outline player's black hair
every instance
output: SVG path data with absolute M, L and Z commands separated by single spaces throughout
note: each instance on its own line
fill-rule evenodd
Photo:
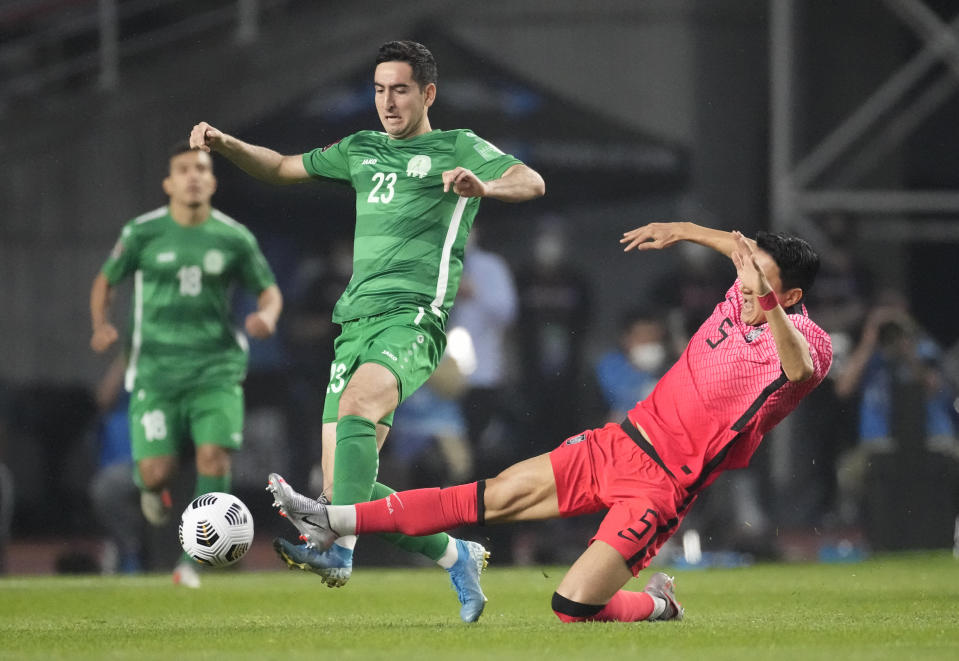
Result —
M 412 41 L 389 41 L 380 47 L 375 60 L 376 65 L 385 62 L 399 61 L 408 63 L 412 69 L 412 77 L 422 90 L 429 84 L 437 82 L 437 68 L 435 60 L 431 52 L 422 44 Z
M 187 152 L 193 151 L 193 149 L 191 148 L 188 140 L 181 140 L 172 145 L 169 150 L 168 154 L 168 158 L 172 159 L 174 157 Z
M 785 233 L 769 233 L 761 230 L 757 235 L 756 242 L 759 248 L 770 254 L 779 268 L 783 289 L 801 288 L 805 297 L 812 287 L 820 267 L 820 257 L 805 239 Z

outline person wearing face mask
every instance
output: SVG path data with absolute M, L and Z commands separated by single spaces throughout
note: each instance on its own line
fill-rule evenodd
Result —
M 859 340 L 836 379 L 837 395 L 858 407 L 858 439 L 840 454 L 836 466 L 838 525 L 851 530 L 862 529 L 867 542 L 875 549 L 932 548 L 947 540 L 945 534 L 959 505 L 959 445 L 954 404 L 957 392 L 945 373 L 941 349 L 910 314 L 906 295 L 895 290 L 880 291 L 878 303 L 868 311 Z M 880 498 L 897 479 L 909 493 L 892 504 L 884 503 Z M 910 511 L 925 512 L 922 517 L 911 516 Z
M 760 232 L 754 241 L 740 234 L 683 223 L 654 223 L 623 233 L 624 251 L 660 250 L 686 240 L 702 244 L 731 259 L 738 277 L 692 337 L 682 355 L 659 380 L 650 395 L 634 404 L 623 421 L 568 436 L 551 451 L 514 464 L 492 478 L 451 487 L 403 491 L 382 499 L 345 506 L 327 505 L 298 493 L 275 472 L 267 477 L 275 505 L 317 548 L 328 548 L 340 535 L 390 531 L 418 535 L 470 525 L 546 520 L 605 512 L 603 520 L 584 551 L 564 576 L 552 597 L 551 608 L 562 622 L 680 620 L 685 612 L 676 598 L 673 579 L 661 572 L 654 573 L 642 591 L 622 589 L 647 566 L 678 529 L 697 497 L 724 471 L 746 467 L 764 437 L 824 380 L 833 359 L 829 336 L 809 318 L 801 301 L 815 279 L 820 259 L 809 244 L 795 236 Z M 623 289 L 628 295 L 636 285 L 629 283 Z
M 596 376 L 608 411 L 607 422 L 621 421 L 636 402 L 646 398 L 653 389 L 660 376 L 664 373 L 668 356 L 665 343 L 666 329 L 663 322 L 645 310 L 636 308 L 628 311 L 623 315 L 620 326 L 619 346 L 601 357 L 596 366 Z

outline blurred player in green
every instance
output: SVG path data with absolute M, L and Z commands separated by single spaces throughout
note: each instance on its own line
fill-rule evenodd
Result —
M 339 504 L 351 504 L 385 496 L 393 491 L 376 481 L 379 450 L 387 437 L 395 407 L 426 381 L 444 353 L 446 324 L 461 276 L 466 240 L 483 196 L 516 203 L 544 195 L 546 186 L 539 174 L 468 130 L 432 130 L 427 113 L 437 97 L 437 69 L 432 55 L 423 45 L 405 40 L 385 43 L 377 53 L 373 82 L 374 102 L 384 131 L 359 131 L 329 146 L 298 155 L 284 155 L 263 147 L 250 145 L 203 122 L 193 128 L 190 139 L 192 147 L 221 153 L 249 174 L 268 183 L 285 184 L 321 180 L 350 184 L 356 191 L 356 217 L 353 277 L 333 311 L 333 321 L 341 325 L 324 406 L 323 447 L 324 496 Z M 484 547 L 440 534 L 417 538 L 392 536 L 399 547 L 424 554 L 448 570 L 462 604 L 461 617 L 468 622 L 479 617 L 486 599 L 479 587 L 479 575 L 488 555 Z M 350 577 L 355 536 L 347 536 L 322 553 L 308 545 L 294 545 L 280 538 L 275 542 L 278 553 L 291 566 L 316 572 L 330 586 L 342 586 Z
M 104 353 L 120 336 L 108 315 L 114 285 L 133 275 L 132 323 L 125 386 L 131 394 L 129 411 L 135 478 L 141 491 L 141 508 L 147 521 L 158 526 L 169 520 L 172 504 L 169 489 L 183 445 L 191 439 L 195 446 L 197 478 L 194 494 L 231 491 L 231 452 L 242 446 L 244 401 L 241 385 L 247 370 L 248 347 L 246 338 L 231 322 L 230 295 L 235 282 L 257 296 L 257 309 L 245 318 L 246 333 L 261 340 L 273 334 L 282 308 L 282 296 L 271 271 L 251 231 L 210 205 L 216 186 L 210 154 L 191 149 L 185 140 L 173 149 L 163 187 L 170 204 L 130 220 L 92 286 L 90 301 L 92 328 L 91 348 Z M 173 572 L 174 583 L 199 588 L 200 581 L 192 561 L 185 555 Z

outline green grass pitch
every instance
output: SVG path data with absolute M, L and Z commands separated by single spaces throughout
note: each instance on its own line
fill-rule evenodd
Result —
M 688 611 L 684 622 L 560 624 L 551 613 L 550 598 L 564 567 L 497 568 L 494 562 L 483 581 L 490 602 L 480 622 L 470 626 L 459 622 L 457 600 L 442 570 L 359 568 L 346 588 L 328 589 L 314 576 L 300 572 L 207 571 L 200 591 L 173 587 L 167 574 L 135 577 L 8 577 L 0 579 L 0 659 L 358 659 L 508 659 L 564 661 L 571 658 L 611 661 L 618 659 L 959 659 L 959 561 L 946 552 L 883 555 L 858 564 L 759 565 L 743 569 L 676 571 L 678 596 Z M 648 571 L 627 587 L 640 590 Z

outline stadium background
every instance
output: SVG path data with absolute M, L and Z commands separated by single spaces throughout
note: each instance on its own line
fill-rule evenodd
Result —
M 51 568 L 41 551 L 65 539 L 89 539 L 92 524 L 85 490 L 90 468 L 91 391 L 107 364 L 88 349 L 88 287 L 124 220 L 163 203 L 160 187 L 168 147 L 200 120 L 289 153 L 328 143 L 353 130 L 377 126 L 367 94 L 371 55 L 383 40 L 408 37 L 424 41 L 438 57 L 440 80 L 434 127 L 469 126 L 544 173 L 548 197 L 523 208 L 486 202 L 480 216 L 485 242 L 521 270 L 536 230 L 559 215 L 570 233 L 570 263 L 587 274 L 597 299 L 586 342 L 590 358 L 615 342 L 615 321 L 625 303 L 650 303 L 652 286 L 678 267 L 678 255 L 666 253 L 616 262 L 618 233 L 652 219 L 687 218 L 726 229 L 792 229 L 808 236 L 823 250 L 846 250 L 872 274 L 877 286 L 895 286 L 906 292 L 915 315 L 945 349 L 959 341 L 959 319 L 949 296 L 959 250 L 959 96 L 959 53 L 955 33 L 940 30 L 955 19 L 954 3 L 943 0 L 853 0 L 836 4 L 809 0 L 491 1 L 466 5 L 432 1 L 343 3 L 278 0 L 121 2 L 70 0 L 13 0 L 0 4 L 0 298 L 0 460 L 9 470 L 14 488 L 0 499 L 8 552 L 31 543 L 27 570 Z M 296 263 L 295 246 L 326 244 L 351 228 L 349 198 L 328 186 L 276 190 L 254 183 L 220 159 L 215 205 L 255 230 L 283 285 Z M 759 465 L 774 520 L 788 521 L 788 494 L 804 488 L 791 465 L 797 432 L 789 424 L 770 441 Z M 275 342 L 254 349 L 252 370 L 280 375 L 288 355 Z M 267 444 L 260 459 L 296 463 L 282 444 Z M 263 476 L 246 472 L 241 461 L 234 481 L 252 494 Z M 952 530 L 940 526 L 931 544 L 951 544 Z M 913 544 L 931 543 L 918 532 Z M 715 275 L 725 285 L 729 271 Z

